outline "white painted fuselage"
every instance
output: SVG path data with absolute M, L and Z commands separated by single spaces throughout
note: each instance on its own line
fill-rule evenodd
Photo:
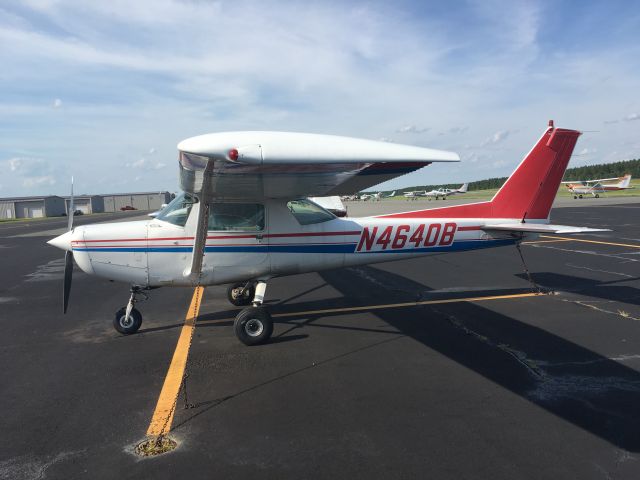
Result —
M 485 248 L 515 243 L 518 237 L 500 232 L 487 233 L 480 228 L 487 220 L 470 218 L 457 219 L 439 218 L 433 219 L 423 218 L 389 219 L 384 217 L 338 218 L 308 225 L 301 225 L 288 209 L 286 200 L 264 200 L 266 218 L 264 230 L 257 232 L 235 231 L 208 231 L 200 285 L 211 285 L 273 277 L 416 257 L 437 253 Z M 130 222 L 106 223 L 78 227 L 64 236 L 64 241 L 70 242 L 77 265 L 87 273 L 112 280 L 148 287 L 193 285 L 193 280 L 183 274 L 192 254 L 197 213 L 200 204 L 195 204 L 184 227 L 156 219 Z M 507 223 L 514 219 L 502 219 Z

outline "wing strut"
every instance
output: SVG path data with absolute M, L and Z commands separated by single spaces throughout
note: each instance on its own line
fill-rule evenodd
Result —
M 191 263 L 183 272 L 183 276 L 189 278 L 194 285 L 199 285 L 201 280 L 202 267 L 206 244 L 211 197 L 210 193 L 212 181 L 204 181 L 199 197 L 199 204 L 198 215 L 196 223 L 196 229 L 192 254 Z M 213 169 L 213 162 L 209 161 L 204 172 L 204 178 L 207 179 L 207 174 L 210 174 Z

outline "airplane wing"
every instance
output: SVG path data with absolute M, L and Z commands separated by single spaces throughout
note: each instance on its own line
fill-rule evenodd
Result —
M 528 233 L 566 234 L 599 232 L 612 231 L 609 229 L 597 229 L 585 227 L 577 227 L 561 225 L 528 223 L 504 223 L 500 224 L 491 224 L 480 227 L 482 230 L 489 231 L 506 231 Z
M 620 180 L 621 177 L 617 177 L 613 178 L 598 179 L 586 180 L 566 181 L 560 182 L 563 184 L 577 184 L 579 183 L 585 185 L 585 184 L 601 182 L 606 181 Z
M 282 132 L 226 132 L 199 136 L 185 140 L 179 144 L 180 181 L 183 191 L 200 195 L 206 189 L 213 198 L 241 199 L 319 197 L 352 194 L 428 165 L 433 162 L 459 162 L 458 154 L 451 152 L 384 142 L 326 135 Z

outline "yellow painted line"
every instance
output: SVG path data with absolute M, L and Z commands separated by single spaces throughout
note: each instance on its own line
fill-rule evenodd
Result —
M 589 240 L 576 238 L 560 237 L 553 237 L 544 235 L 540 235 L 541 238 L 551 238 L 549 239 L 555 238 L 561 240 L 565 240 L 578 242 L 598 244 L 625 247 L 631 248 L 640 249 L 640 245 L 629 244 L 617 243 L 601 241 Z
M 536 241 L 532 241 L 522 242 L 523 245 L 533 244 L 550 243 L 573 241 L 575 239 L 561 239 L 557 238 L 559 239 L 548 240 Z
M 472 297 L 453 299 L 432 300 L 426 301 L 410 302 L 391 304 L 383 304 L 366 306 L 337 308 L 331 309 L 316 310 L 288 313 L 273 314 L 272 317 L 281 318 L 288 317 L 337 313 L 375 310 L 380 309 L 397 308 L 426 305 L 465 302 L 475 302 L 523 298 L 548 295 L 544 293 L 525 293 L 523 294 L 502 295 L 494 296 Z
M 154 436 L 165 434 L 171 430 L 175 409 L 177 397 L 181 386 L 189 352 L 190 345 L 200 308 L 204 287 L 198 285 L 194 292 L 189 309 L 168 370 L 165 379 L 152 419 L 147 431 L 147 435 Z

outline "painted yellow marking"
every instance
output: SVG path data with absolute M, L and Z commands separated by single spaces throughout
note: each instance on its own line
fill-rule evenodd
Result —
M 617 243 L 601 241 L 590 240 L 577 238 L 559 237 L 553 237 L 544 235 L 540 235 L 541 238 L 551 238 L 549 239 L 555 238 L 561 240 L 573 241 L 578 242 L 598 244 L 625 247 L 631 248 L 640 249 L 640 245 Z
M 549 295 L 545 293 L 526 293 L 522 294 L 517 294 L 461 298 L 410 302 L 390 304 L 384 304 L 364 306 L 304 311 L 272 314 L 273 318 L 280 318 L 302 316 L 336 313 L 342 313 L 364 311 L 393 308 L 399 308 L 426 305 L 465 302 L 476 302 L 496 300 L 524 298 Z M 203 324 L 208 324 L 229 321 L 229 319 L 219 319 L 200 322 Z
M 199 311 L 203 293 L 205 288 L 199 285 L 194 292 L 189 309 L 168 370 L 165 379 L 152 419 L 147 431 L 147 435 L 154 436 L 167 433 L 171 430 L 175 409 L 177 397 L 181 386 L 189 352 L 189 349 Z
M 548 240 L 532 241 L 522 242 L 523 245 L 533 244 L 550 243 L 573 241 L 573 239 L 554 239 L 552 240 Z

